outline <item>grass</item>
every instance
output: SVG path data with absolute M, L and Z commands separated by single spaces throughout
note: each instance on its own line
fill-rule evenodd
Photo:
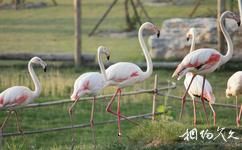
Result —
M 138 148 L 150 146 L 151 149 L 154 144 L 158 144 L 153 147 L 169 145 L 176 141 L 181 132 L 185 132 L 184 128 L 192 127 L 192 108 L 190 103 L 186 103 L 186 109 L 183 118 L 179 123 L 177 122 L 180 111 L 180 102 L 168 98 L 167 102 L 165 114 L 156 118 L 163 121 L 164 115 L 171 120 L 167 122 L 159 122 L 156 124 L 152 124 L 148 121 L 137 120 L 145 129 L 139 128 L 126 121 L 122 122 L 122 128 L 123 132 L 122 145 L 118 144 L 117 131 L 117 127 L 116 123 L 112 124 L 96 126 L 98 149 L 116 149 L 116 147 L 125 148 L 132 146 Z M 70 68 L 60 68 L 50 67 L 47 73 L 45 73 L 36 67 L 37 75 L 42 83 L 43 91 L 40 97 L 36 100 L 37 102 L 52 101 L 69 98 L 74 80 L 78 76 L 83 72 L 95 70 L 94 68 L 82 68 L 77 70 Z M 19 111 L 21 118 L 24 131 L 40 129 L 66 126 L 70 125 L 67 109 L 69 104 L 22 110 Z M 22 137 L 12 137 L 4 139 L 4 148 L 9 149 L 37 149 L 69 149 L 71 144 L 71 130 L 66 131 L 40 134 Z M 127 115 L 133 115 L 151 112 L 152 104 L 152 95 L 145 94 L 123 97 L 121 103 L 121 112 Z M 20 67 L 15 66 L 4 68 L 0 75 L 0 83 L 1 91 L 12 85 L 23 85 L 33 88 L 32 80 L 27 75 L 27 70 Z M 227 100 L 224 95 L 227 77 L 231 75 L 234 71 L 226 71 L 222 70 L 207 77 L 213 86 L 216 97 L 216 102 L 221 103 L 234 104 L 234 99 Z M 235 128 L 235 111 L 228 108 L 215 107 L 217 114 L 217 125 L 221 127 L 231 128 Z M 145 82 L 125 89 L 125 91 L 137 90 L 145 88 L 152 88 L 154 74 L 158 74 L 159 80 L 159 86 L 167 86 L 167 77 L 171 76 L 173 70 L 156 70 L 151 77 Z M 84 123 L 89 123 L 90 112 L 91 108 L 91 102 L 84 101 L 79 103 L 75 108 L 74 120 L 75 124 Z M 85 149 L 92 149 L 92 141 L 90 128 L 76 129 L 78 146 Z M 96 105 L 95 118 L 95 122 L 98 122 L 111 119 L 115 119 L 115 117 L 105 112 L 105 108 L 109 100 L 99 100 Z M 201 128 L 207 128 L 202 124 L 205 124 L 205 117 L 202 111 L 200 104 L 197 108 L 198 125 L 201 125 Z M 14 119 L 12 117 L 4 130 L 5 132 L 16 131 Z M 184 91 L 182 82 L 177 82 L 177 88 L 170 93 L 180 96 Z M 164 105 L 164 101 L 165 97 L 158 97 L 157 106 Z M 114 93 L 115 88 L 106 88 L 102 94 Z M 0 113 L 1 123 L 6 113 L 6 112 Z M 209 111 L 210 122 L 212 122 L 212 113 Z M 115 110 L 116 102 L 113 109 Z M 178 133 L 178 126 L 180 129 Z
M 23 9 L 17 11 L 13 9 L 7 10 L 1 10 L 0 17 L 0 52 L 30 52 L 53 53 L 72 53 L 74 49 L 74 34 L 73 1 L 59 0 L 57 8 L 52 6 L 40 9 Z M 109 47 L 112 52 L 112 61 L 124 60 L 131 60 L 138 61 L 143 60 L 143 56 L 141 54 L 140 48 L 137 37 L 125 38 L 115 38 L 107 36 L 96 36 L 89 37 L 88 34 L 112 1 L 113 0 L 100 0 L 92 1 L 84 0 L 82 3 L 82 44 L 83 52 L 95 54 L 98 46 L 103 45 Z M 161 26 L 162 20 L 174 17 L 187 17 L 194 5 L 189 5 L 177 6 L 169 5 L 164 7 L 145 6 L 149 14 L 153 21 L 157 26 Z M 118 2 L 100 27 L 99 31 L 122 31 L 126 29 L 124 14 L 124 8 L 122 0 Z M 205 0 L 199 8 L 194 17 L 211 16 L 215 16 L 216 12 L 216 1 L 212 2 L 208 0 Z M 142 17 L 143 22 L 147 21 L 146 18 Z M 44 0 L 50 5 L 51 1 Z M 125 54 L 129 53 L 129 55 Z

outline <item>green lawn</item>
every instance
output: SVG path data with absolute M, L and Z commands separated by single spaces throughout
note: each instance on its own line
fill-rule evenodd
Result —
M 143 144 L 148 144 L 154 140 L 157 136 L 161 138 L 160 144 L 164 143 L 162 134 L 163 135 L 167 134 L 171 139 L 168 143 L 176 141 L 181 134 L 181 132 L 185 132 L 185 128 L 192 128 L 192 118 L 193 120 L 192 106 L 191 102 L 186 102 L 186 109 L 183 118 L 178 124 L 183 124 L 179 132 L 167 133 L 165 130 L 160 136 L 155 134 L 153 139 L 151 136 L 153 134 L 145 134 L 134 125 L 126 121 L 122 122 L 123 137 L 122 138 L 122 145 L 118 144 L 117 129 L 116 123 L 112 124 L 96 126 L 97 145 L 99 149 L 113 149 L 117 146 L 122 148 L 125 145 L 132 149 L 132 145 L 138 148 L 143 145 L 136 141 L 143 141 Z M 63 99 L 68 99 L 70 94 L 72 91 L 72 85 L 74 81 L 82 72 L 96 70 L 93 68 L 86 68 L 83 70 L 76 70 L 69 68 L 55 68 L 50 67 L 49 71 L 45 74 L 41 69 L 36 69 L 43 87 L 43 91 L 40 97 L 36 100 L 37 102 L 52 101 Z M 64 104 L 55 106 L 36 108 L 31 108 L 19 111 L 21 118 L 24 131 L 48 128 L 60 127 L 70 125 L 67 109 L 70 104 Z M 20 149 L 23 145 L 22 149 L 66 149 L 70 148 L 72 135 L 70 130 L 66 131 L 47 133 L 22 137 L 13 137 L 4 139 L 4 148 L 9 149 Z M 152 95 L 148 94 L 140 94 L 142 95 L 122 97 L 121 112 L 127 115 L 134 115 L 146 113 L 150 113 L 152 106 Z M 27 74 L 27 69 L 20 67 L 9 67 L 7 68 L 0 68 L 4 70 L 0 75 L 0 89 L 1 91 L 12 85 L 23 85 L 33 88 L 32 82 Z M 214 87 L 214 92 L 216 96 L 216 102 L 221 103 L 234 104 L 234 98 L 226 99 L 224 93 L 226 86 L 227 75 L 229 77 L 234 71 L 225 71 L 221 70 L 209 76 L 208 77 L 211 83 Z M 167 110 L 164 115 L 157 117 L 158 121 L 168 117 L 172 126 L 176 126 L 180 110 L 180 102 L 171 98 L 168 99 L 159 95 L 157 103 L 157 109 L 160 105 L 164 106 L 164 99 L 167 99 L 166 106 Z M 125 89 L 125 91 L 140 90 L 138 89 L 153 88 L 153 83 L 154 75 L 158 73 L 159 81 L 159 86 L 167 86 L 167 81 L 171 75 L 173 70 L 164 70 L 160 69 L 155 71 L 152 76 L 145 82 Z M 221 127 L 230 127 L 235 128 L 235 110 L 227 108 L 215 107 L 217 114 L 217 125 Z M 75 108 L 74 120 L 75 124 L 84 123 L 89 123 L 89 119 L 91 107 L 91 102 L 84 101 L 79 103 Z M 92 136 L 90 128 L 76 129 L 77 140 L 77 146 L 87 149 L 92 149 Z M 105 112 L 105 108 L 108 102 L 108 99 L 104 100 L 99 100 L 96 105 L 95 118 L 95 122 L 105 121 L 116 118 Z M 200 104 L 197 111 L 198 124 L 202 129 L 207 128 L 205 124 L 205 118 Z M 181 96 L 184 91 L 183 83 L 179 81 L 176 89 L 170 91 L 170 94 Z M 15 123 L 13 117 L 9 122 L 4 130 L 6 132 L 15 131 Z M 109 94 L 114 92 L 115 88 L 106 88 L 102 94 Z M 141 120 L 137 120 L 142 126 L 146 127 L 149 121 L 145 123 Z M 2 112 L 0 114 L 1 122 L 4 118 L 6 112 Z M 210 122 L 212 122 L 212 113 L 208 108 Z M 113 110 L 117 107 L 115 102 Z M 136 136 L 141 134 L 143 136 Z
M 74 30 L 73 7 L 73 1 L 58 0 L 59 5 L 56 7 L 51 6 L 49 7 L 38 9 L 23 9 L 17 11 L 13 9 L 7 10 L 0 10 L 0 52 L 20 52 L 53 53 L 72 53 L 74 49 Z M 94 0 L 96 1 L 82 0 L 82 29 L 83 33 L 82 38 L 82 47 L 84 53 L 96 53 L 96 50 L 99 45 L 103 45 L 110 48 L 112 51 L 112 61 L 125 60 L 143 60 L 143 55 L 142 57 L 139 44 L 136 37 L 128 38 L 115 38 L 107 36 L 95 36 L 89 37 L 88 34 L 105 11 L 112 1 L 113 0 Z M 152 6 L 146 6 L 147 11 L 155 24 L 160 27 L 164 19 L 175 17 L 187 17 L 194 5 L 175 6 L 169 5 L 164 7 Z M 123 1 L 120 0 L 115 6 L 101 26 L 98 31 L 121 31 L 126 29 L 124 13 L 124 8 Z M 209 0 L 205 0 L 195 14 L 195 17 L 200 16 L 214 16 L 216 13 L 216 3 Z M 50 5 L 51 5 L 51 1 L 47 0 L 42 0 Z M 143 22 L 147 21 L 145 17 L 141 17 Z M 125 54 L 129 52 L 129 56 Z M 34 1 L 33 0 L 29 0 L 28 2 Z

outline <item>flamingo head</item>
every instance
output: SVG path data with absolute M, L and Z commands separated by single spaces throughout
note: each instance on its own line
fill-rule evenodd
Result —
M 195 36 L 195 31 L 196 31 L 194 27 L 190 28 L 186 35 L 187 42 L 188 41 L 193 37 L 191 36 Z
M 222 15 L 225 15 L 227 19 L 228 18 L 233 19 L 237 22 L 237 23 L 239 27 L 241 23 L 240 16 L 235 14 L 234 13 L 229 11 L 225 11 Z
M 46 73 L 47 65 L 41 58 L 37 57 L 33 57 L 30 61 L 32 63 L 36 64 L 40 64 L 44 70 L 44 73 L 45 71 Z
M 144 28 L 153 32 L 157 35 L 157 38 L 161 37 L 160 36 L 160 29 L 156 26 L 153 24 L 149 22 L 145 22 L 142 26 L 144 26 Z
M 79 99 L 80 97 L 80 92 L 74 90 L 71 96 L 70 97 L 71 100 L 74 101 Z
M 106 55 L 107 60 L 111 59 L 110 58 L 110 50 L 107 48 L 103 46 L 99 46 L 98 48 L 98 52 L 99 52 Z

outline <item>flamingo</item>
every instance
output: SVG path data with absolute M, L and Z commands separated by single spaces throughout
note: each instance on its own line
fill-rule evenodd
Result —
M 7 89 L 3 91 L 0 95 L 0 108 L 5 108 L 9 109 L 9 112 L 7 116 L 3 122 L 1 126 L 0 130 L 1 132 L 13 111 L 14 115 L 15 113 L 16 119 L 17 128 L 20 133 L 22 133 L 22 130 L 19 125 L 18 116 L 16 110 L 14 110 L 15 107 L 20 106 L 24 106 L 30 103 L 40 95 L 41 91 L 41 85 L 33 69 L 33 64 L 37 64 L 41 65 L 45 72 L 46 72 L 47 65 L 43 60 L 38 57 L 34 57 L 29 61 L 28 66 L 28 70 L 33 81 L 34 82 L 35 90 L 33 91 L 28 88 L 24 86 L 14 86 Z
M 198 49 L 186 55 L 182 61 L 177 67 L 172 76 L 173 77 L 177 77 L 178 80 L 182 78 L 187 72 L 192 72 L 193 74 L 191 81 L 188 86 L 182 98 L 182 103 L 180 119 L 183 113 L 184 105 L 187 93 L 193 80 L 196 75 L 203 75 L 202 94 L 201 99 L 203 103 L 203 108 L 205 112 L 206 114 L 206 112 L 203 95 L 205 82 L 205 75 L 213 72 L 219 67 L 227 62 L 232 58 L 233 50 L 233 46 L 232 41 L 228 33 L 225 28 L 223 23 L 225 18 L 229 18 L 233 19 L 238 23 L 236 24 L 240 25 L 240 20 L 238 16 L 237 16 L 233 13 L 229 11 L 226 11 L 221 15 L 220 20 L 220 27 L 225 37 L 227 43 L 228 49 L 226 55 L 224 55 L 220 54 L 217 50 L 209 48 L 204 48 Z M 206 115 L 207 122 L 208 122 L 207 113 Z
M 239 95 L 242 94 L 242 71 L 237 71 L 239 72 L 234 73 L 228 80 L 227 84 L 226 95 L 229 99 L 230 96 L 235 96 L 236 98 L 236 121 L 238 128 L 240 125 L 240 121 L 242 110 L 242 105 L 241 103 L 239 115 L 238 114 L 238 105 L 237 100 Z
M 188 93 L 192 99 L 193 103 L 194 122 L 194 126 L 196 126 L 196 107 L 195 98 L 197 97 L 201 97 L 202 85 L 203 81 L 203 77 L 200 75 L 196 75 L 196 76 L 193 81 L 191 85 L 190 86 L 190 90 L 189 88 Z M 213 108 L 212 104 L 216 103 L 215 102 L 215 97 L 213 93 L 212 87 L 208 80 L 206 78 L 205 81 L 203 96 L 205 99 L 205 100 L 209 102 L 209 105 L 213 113 L 214 125 L 215 127 L 216 123 L 216 114 Z M 191 47 L 190 50 L 190 54 L 195 48 L 195 37 L 196 29 L 191 27 L 187 34 L 187 39 L 188 41 L 191 37 L 192 39 Z M 193 74 L 194 73 L 188 72 L 187 72 L 185 77 L 184 84 L 185 88 L 187 89 L 189 84 L 191 81 Z
M 141 82 L 150 77 L 153 71 L 153 64 L 146 45 L 145 44 L 143 37 L 143 30 L 146 29 L 151 31 L 157 34 L 157 37 L 159 37 L 160 32 L 158 28 L 156 26 L 149 22 L 144 22 L 139 29 L 138 36 L 141 47 L 145 56 L 146 61 L 147 65 L 147 70 L 144 72 L 135 64 L 128 62 L 119 62 L 110 66 L 110 67 L 106 69 L 107 77 L 107 81 L 109 86 L 114 86 L 118 87 L 114 95 L 111 99 L 106 108 L 106 111 L 118 117 L 118 136 L 121 136 L 120 119 L 120 117 L 127 119 L 125 116 L 121 115 L 120 110 L 120 98 L 122 90 L 125 87 L 130 86 L 136 83 Z M 111 108 L 114 101 L 117 94 L 118 96 L 118 102 L 117 113 L 113 112 Z
M 93 131 L 94 124 L 93 120 L 95 103 L 96 97 L 102 89 L 106 86 L 106 82 L 107 78 L 103 62 L 101 56 L 101 54 L 105 54 L 108 60 L 109 60 L 110 56 L 110 52 L 109 51 L 106 47 L 100 46 L 99 46 L 97 51 L 99 67 L 100 67 L 101 73 L 97 72 L 91 72 L 85 73 L 79 76 L 76 80 L 74 84 L 74 90 L 70 98 L 74 102 L 69 108 L 69 113 L 72 125 L 73 127 L 72 114 L 73 108 L 81 96 L 88 95 L 92 95 L 93 97 L 91 114 L 90 121 L 90 125 Z

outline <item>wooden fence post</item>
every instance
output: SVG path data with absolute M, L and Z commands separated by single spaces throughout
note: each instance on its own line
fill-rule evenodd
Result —
M 217 40 L 218 44 L 218 49 L 223 55 L 225 51 L 225 40 L 222 32 L 220 28 L 220 24 L 219 22 L 221 14 L 225 11 L 225 0 L 217 0 L 217 33 L 218 39 L 217 37 L 218 41 Z
M 75 41 L 74 58 L 75 66 L 78 67 L 80 66 L 81 62 L 81 0 L 74 0 L 74 15 L 75 31 Z
M 157 74 L 155 75 L 154 84 L 153 98 L 152 112 L 152 121 L 156 120 L 155 119 L 156 104 L 157 88 L 157 82 L 158 82 L 157 78 Z

